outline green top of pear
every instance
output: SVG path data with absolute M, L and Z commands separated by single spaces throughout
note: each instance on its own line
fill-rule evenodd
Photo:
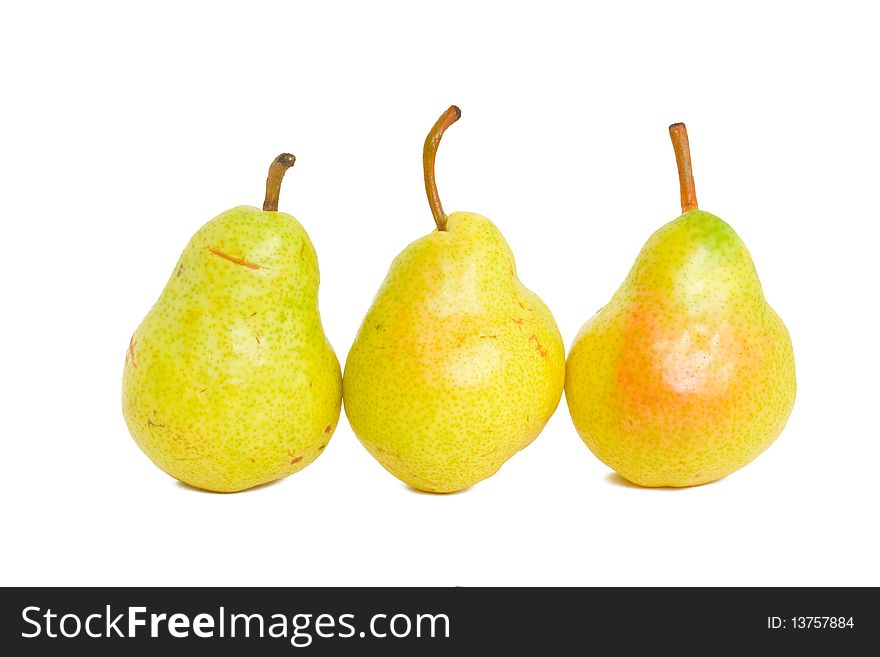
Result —
M 679 174 L 682 215 L 659 229 L 646 242 L 618 293 L 623 295 L 647 293 L 664 299 L 695 314 L 727 306 L 728 301 L 736 299 L 738 304 L 744 301 L 763 298 L 763 290 L 748 249 L 733 229 L 717 216 L 699 209 L 696 194 L 686 127 L 680 122 L 669 127 Z
M 226 298 L 233 294 L 241 294 L 242 289 L 253 295 L 280 292 L 301 297 L 303 301 L 315 302 L 319 280 L 316 254 L 307 233 L 294 216 L 283 212 L 266 212 L 252 206 L 238 206 L 220 214 L 197 231 L 184 251 L 171 278 L 171 282 L 190 288 L 198 288 L 198 293 L 213 297 Z M 248 283 L 239 287 L 234 282 Z
M 742 240 L 728 224 L 713 214 L 698 209 L 686 212 L 654 233 L 643 247 L 624 283 L 624 288 L 665 291 L 689 303 L 717 300 L 734 295 L 763 295 L 762 287 L 749 252 Z
M 220 312 L 237 309 L 256 297 L 274 297 L 279 301 L 276 307 L 287 308 L 292 301 L 305 310 L 316 309 L 319 280 L 316 254 L 304 228 L 292 215 L 277 211 L 281 184 L 286 171 L 295 164 L 296 158 L 288 153 L 283 153 L 273 160 L 267 175 L 265 197 L 262 210 L 252 206 L 239 206 L 222 213 L 203 226 L 191 239 L 177 264 L 166 289 L 168 296 L 180 294 L 192 301 L 200 297 Z

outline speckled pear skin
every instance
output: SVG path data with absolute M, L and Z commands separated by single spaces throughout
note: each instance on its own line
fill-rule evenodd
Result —
M 783 322 L 768 304 L 747 248 L 729 225 L 705 211 L 689 211 L 651 235 L 627 277 L 610 302 L 582 327 L 568 356 L 565 391 L 569 411 L 580 436 L 597 457 L 631 482 L 644 486 L 690 487 L 719 479 L 750 463 L 778 437 L 792 411 L 796 393 L 795 366 L 790 336 Z
M 390 473 L 417 489 L 433 492 L 459 491 L 494 474 L 515 453 L 529 444 L 540 432 L 558 405 L 564 382 L 564 346 L 555 321 L 545 304 L 518 281 L 513 255 L 499 231 L 488 219 L 476 214 L 459 212 L 448 216 L 447 231 L 435 231 L 411 244 L 395 259 L 357 335 L 347 360 L 343 384 L 345 409 L 352 428 L 366 448 Z
M 292 215 L 243 206 L 226 211 L 203 226 L 185 248 L 160 298 L 133 335 L 126 356 L 123 384 L 123 411 L 129 430 L 140 448 L 166 473 L 192 486 L 216 492 L 235 492 L 284 477 L 304 468 L 322 452 L 336 427 L 341 405 L 341 379 L 339 363 L 323 331 L 317 304 L 319 277 L 316 253 L 305 230 Z

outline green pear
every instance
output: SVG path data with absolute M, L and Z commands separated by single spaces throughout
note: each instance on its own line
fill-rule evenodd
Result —
M 685 127 L 679 123 L 669 127 L 678 163 L 683 214 L 654 233 L 643 247 L 630 272 L 609 303 L 582 327 L 568 356 L 565 392 L 570 414 L 581 437 L 595 455 L 629 481 L 645 486 L 693 486 L 719 479 L 751 462 L 779 436 L 792 410 L 796 393 L 795 365 L 791 340 L 785 325 L 767 302 L 747 247 L 731 227 L 716 216 L 698 209 Z
M 194 235 L 180 257 L 162 293 L 132 337 L 126 355 L 123 383 L 123 413 L 132 437 L 148 457 L 166 473 L 194 487 L 217 492 L 235 492 L 281 478 L 304 468 L 321 454 L 333 432 L 342 406 L 340 365 L 322 329 L 317 300 L 319 277 L 316 253 L 305 230 L 293 216 L 277 211 L 281 180 L 296 158 L 284 153 L 270 167 L 263 210 L 249 206 L 234 207 L 211 220 Z
M 487 218 L 471 213 L 444 214 L 433 177 L 437 146 L 445 129 L 460 117 L 459 109 L 451 106 L 429 133 L 424 150 L 425 185 L 437 229 L 411 244 L 396 257 L 359 330 L 346 362 L 343 384 L 344 408 L 354 431 L 368 451 L 392 474 L 417 489 L 432 492 L 456 492 L 494 474 L 512 455 L 529 444 L 539 434 L 559 403 L 564 381 L 564 346 L 556 324 L 545 303 L 519 282 L 512 252 L 496 227 Z

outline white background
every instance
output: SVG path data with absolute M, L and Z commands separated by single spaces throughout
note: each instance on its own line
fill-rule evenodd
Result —
M 725 11 L 702 3 L 497 3 L 386 3 L 362 3 L 141 3 L 7 3 L 0 14 L 0 199 L 2 203 L 2 535 L 2 584 L 228 585 L 670 585 L 878 585 L 878 266 L 880 155 L 877 18 L 868 4 L 738 3 Z M 677 175 L 666 126 L 680 120 L 689 126 L 700 205 L 732 223 L 751 250 L 769 300 L 787 323 L 795 344 L 800 392 L 791 420 L 777 443 L 749 467 L 715 484 L 687 490 L 645 490 L 626 485 L 586 449 L 570 422 L 564 400 L 542 435 L 494 477 L 459 495 L 433 496 L 408 489 L 377 465 L 342 420 L 325 454 L 305 470 L 274 485 L 235 495 L 205 494 L 180 485 L 153 466 L 129 437 L 120 410 L 121 375 L 128 338 L 153 303 L 190 235 L 214 215 L 237 204 L 261 204 L 267 164 L 288 149 L 299 158 L 281 190 L 281 207 L 304 223 L 317 249 L 322 273 L 320 304 L 326 331 L 342 362 L 394 255 L 433 227 L 421 180 L 421 141 L 438 115 L 453 102 L 464 115 L 443 139 L 437 173 L 445 209 L 478 211 L 494 219 L 516 254 L 521 279 L 552 308 L 568 347 L 581 324 L 611 297 L 649 233 L 679 214 Z

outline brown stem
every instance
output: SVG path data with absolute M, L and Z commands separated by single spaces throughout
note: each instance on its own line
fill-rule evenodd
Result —
M 453 105 L 448 108 L 439 118 L 427 136 L 424 144 L 423 155 L 423 162 L 425 186 L 429 204 L 438 230 L 445 231 L 447 218 L 442 207 L 437 189 L 435 178 L 435 160 L 440 140 L 445 130 L 459 119 L 461 115 L 460 109 Z
M 263 211 L 277 211 L 278 209 L 281 183 L 285 174 L 286 170 L 294 165 L 296 159 L 294 155 L 287 153 L 283 153 L 275 158 L 270 166 L 266 182 L 266 191 L 263 206 Z
M 669 126 L 669 131 L 672 141 L 678 169 L 682 212 L 686 212 L 698 209 L 698 205 L 692 168 L 688 137 L 686 127 L 683 123 L 676 123 Z

